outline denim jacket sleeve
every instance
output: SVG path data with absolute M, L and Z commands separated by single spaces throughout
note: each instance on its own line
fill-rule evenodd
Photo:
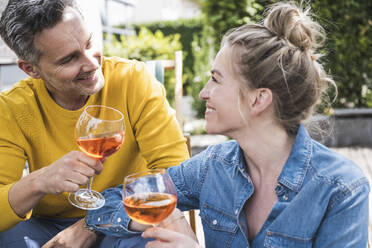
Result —
M 102 192 L 106 200 L 105 204 L 101 209 L 88 211 L 86 218 L 86 224 L 93 229 L 106 235 L 127 238 L 142 234 L 139 232 L 135 232 L 128 229 L 129 225 L 130 219 L 126 213 L 122 201 L 122 185 L 108 189 Z M 182 163 L 181 165 L 168 168 L 168 171 L 177 189 L 177 207 L 184 211 L 185 210 L 198 208 L 198 198 L 203 177 L 200 169 L 203 162 L 201 161 L 204 157 L 205 152 L 203 152 Z
M 121 192 L 122 192 L 122 185 L 113 188 L 109 188 L 102 193 L 106 199 L 104 207 L 97 210 L 92 210 L 88 211 L 86 218 L 86 224 L 90 227 L 97 231 L 106 235 L 127 238 L 140 235 L 142 232 L 136 232 L 132 231 L 128 228 L 130 220 L 124 209 Z
M 340 191 L 337 196 L 330 202 L 329 209 L 317 232 L 314 243 L 314 248 L 328 247 L 332 247 L 336 248 L 341 247 L 366 247 L 368 238 L 368 214 L 369 202 L 368 197 L 370 188 L 367 180 L 365 178 L 357 181 L 349 190 Z
M 178 166 L 168 168 L 168 172 L 172 179 L 176 187 L 177 191 L 177 206 L 180 210 L 184 211 L 192 209 L 199 209 L 199 201 L 201 188 L 204 182 L 205 175 L 207 171 L 207 167 L 206 158 L 209 153 L 209 148 L 203 152 L 198 154 L 190 159 L 182 163 Z

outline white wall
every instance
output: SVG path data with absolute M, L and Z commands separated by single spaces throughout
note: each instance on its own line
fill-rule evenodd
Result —
M 143 23 L 156 21 L 175 20 L 181 18 L 186 18 L 184 19 L 192 18 L 201 14 L 199 7 L 194 3 L 190 1 L 184 0 L 138 0 L 134 2 L 134 8 L 129 10 L 126 14 L 128 24 L 129 23 Z M 122 11 L 122 15 L 124 14 Z
M 101 5 L 99 1 L 95 0 L 77 0 L 77 4 L 78 4 L 84 17 L 89 29 L 93 32 L 93 41 L 96 46 L 102 51 L 103 47 L 103 43 L 102 26 L 100 14 Z
M 17 61 L 17 57 L 16 56 L 8 47 L 0 37 L 0 64 L 3 64 L 14 63 Z M 1 0 L 0 3 L 0 17 L 1 19 L 1 15 L 6 6 L 8 2 L 7 0 Z

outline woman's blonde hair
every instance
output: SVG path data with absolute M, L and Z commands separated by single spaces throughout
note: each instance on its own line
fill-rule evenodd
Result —
M 290 135 L 296 134 L 300 123 L 311 115 L 314 107 L 330 83 L 336 87 L 333 80 L 329 77 L 318 60 L 322 54 L 316 52 L 322 45 L 325 39 L 325 33 L 322 27 L 310 17 L 309 8 L 304 9 L 290 2 L 285 3 L 281 2 L 271 6 L 268 10 L 266 17 L 261 24 L 247 24 L 229 31 L 222 40 L 222 46 L 227 45 L 231 47 L 233 64 L 244 83 L 243 87 L 251 89 L 260 88 L 269 88 L 273 94 L 273 101 L 276 117 Z

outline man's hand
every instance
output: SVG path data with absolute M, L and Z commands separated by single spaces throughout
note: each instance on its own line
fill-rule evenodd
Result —
M 53 238 L 45 244 L 42 248 L 68 248 L 66 247 L 73 248 L 87 248 L 94 244 L 96 240 L 97 236 L 93 231 L 87 230 L 84 226 L 84 219 L 82 219 L 59 233 Z
M 39 180 L 40 186 L 44 194 L 59 194 L 65 192 L 75 192 L 79 189 L 81 185 L 85 185 L 88 181 L 95 173 L 98 174 L 102 171 L 103 167 L 101 161 L 89 157 L 83 153 L 78 151 L 72 151 L 50 165 L 39 170 L 37 175 Z
M 102 162 L 87 156 L 82 152 L 76 151 L 72 151 L 50 165 L 36 171 L 21 179 L 10 188 L 8 199 L 10 204 L 14 211 L 18 216 L 23 217 L 33 208 L 36 206 L 45 194 L 59 194 L 63 192 L 76 192 L 83 185 L 87 183 L 90 177 L 101 172 L 103 168 Z

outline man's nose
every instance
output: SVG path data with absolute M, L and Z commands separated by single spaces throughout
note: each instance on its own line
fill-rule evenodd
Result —
M 101 63 L 101 53 L 98 51 L 87 51 L 85 54 L 84 58 L 83 71 L 88 71 L 97 70 L 99 67 Z

